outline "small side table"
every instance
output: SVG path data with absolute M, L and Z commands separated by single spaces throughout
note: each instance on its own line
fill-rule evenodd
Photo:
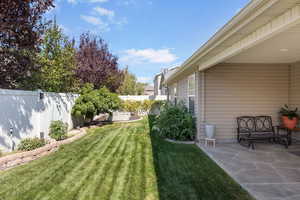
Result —
M 205 138 L 205 146 L 208 147 L 212 146 L 214 149 L 216 146 L 216 139 Z

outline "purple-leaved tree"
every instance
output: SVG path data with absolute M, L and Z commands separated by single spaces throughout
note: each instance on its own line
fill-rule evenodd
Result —
M 42 19 L 43 14 L 48 10 L 53 7 L 53 0 L 1 0 L 0 3 L 0 88 L 15 88 L 22 87 L 21 84 L 25 79 L 29 78 L 37 67 L 34 62 L 34 56 L 36 52 L 38 52 L 41 39 L 45 27 L 45 23 Z
M 88 33 L 81 34 L 79 48 L 77 51 L 76 56 L 77 63 L 76 76 L 78 77 L 82 84 L 87 83 L 91 83 L 98 89 L 105 86 L 112 92 L 116 92 L 123 80 L 123 75 L 122 71 L 118 67 L 118 58 L 109 51 L 108 46 L 101 37 L 93 36 Z

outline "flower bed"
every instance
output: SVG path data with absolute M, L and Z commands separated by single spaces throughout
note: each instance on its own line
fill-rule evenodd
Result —
M 5 156 L 0 158 L 0 170 L 4 170 L 12 168 L 22 164 L 24 164 L 31 161 L 39 158 L 49 154 L 57 150 L 59 147 L 61 145 L 70 143 L 80 138 L 86 134 L 86 128 L 80 128 L 79 133 L 70 138 L 60 141 L 54 141 L 49 144 L 46 145 L 37 149 L 30 151 L 22 152 L 10 155 Z M 78 130 L 73 130 L 76 131 Z

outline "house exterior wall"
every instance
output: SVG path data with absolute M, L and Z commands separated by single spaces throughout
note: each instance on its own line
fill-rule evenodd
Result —
M 168 86 L 169 95 L 168 93 L 169 97 L 169 101 L 173 102 L 174 100 L 174 95 L 175 97 L 174 92 L 174 90 L 175 84 L 173 84 L 171 85 Z
M 196 85 L 195 104 L 195 113 L 197 129 L 197 140 L 198 140 L 205 137 L 204 128 L 204 116 L 205 108 L 203 107 L 204 105 L 204 83 L 203 74 L 205 73 L 197 71 L 199 72 L 196 72 Z
M 182 78 L 179 82 L 178 80 L 177 87 L 177 92 L 178 98 L 177 102 L 184 102 L 185 105 L 188 106 L 188 81 L 187 77 L 183 79 Z
M 162 91 L 161 91 L 160 87 L 162 76 L 163 75 L 157 75 L 154 80 L 154 95 L 162 95 Z
M 290 98 L 289 102 L 290 106 L 295 107 L 293 108 L 297 107 L 300 108 L 300 63 L 295 63 L 297 64 L 292 64 L 290 70 Z
M 216 138 L 219 139 L 231 141 L 236 138 L 236 119 L 238 116 L 251 115 L 269 115 L 273 117 L 274 125 L 278 124 L 278 111 L 281 106 L 289 102 L 289 77 L 290 69 L 289 65 L 279 64 L 220 64 L 205 71 L 205 93 L 205 112 L 203 121 L 207 123 L 216 125 Z

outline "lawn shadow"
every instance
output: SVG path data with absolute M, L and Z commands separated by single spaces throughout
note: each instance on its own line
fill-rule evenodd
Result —
M 157 180 L 157 184 L 160 200 L 249 200 L 253 198 L 245 191 L 215 163 L 203 152 L 195 145 L 181 144 L 176 144 L 168 142 L 158 136 L 158 135 L 155 131 L 150 131 L 154 166 Z M 150 115 L 148 118 L 149 129 L 152 130 L 153 124 L 154 126 L 155 116 Z

